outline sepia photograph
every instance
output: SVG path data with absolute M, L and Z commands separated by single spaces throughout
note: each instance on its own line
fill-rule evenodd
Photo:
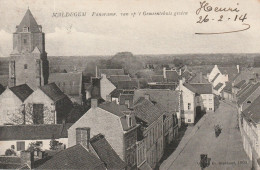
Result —
M 260 11 L 260 0 L 163 0 L 36 0 L 0 0 L 0 169 L 40 169 L 129 170 L 260 170 Z

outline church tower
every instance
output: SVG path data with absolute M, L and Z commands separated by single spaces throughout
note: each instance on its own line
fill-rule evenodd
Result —
M 48 83 L 49 71 L 49 64 L 47 58 L 47 54 L 45 51 L 45 35 L 42 31 L 42 26 L 38 25 L 32 14 L 30 10 L 28 9 L 20 24 L 16 26 L 16 30 L 13 34 L 13 50 L 10 55 L 9 70 L 9 87 L 11 87 L 27 83 L 32 89 L 36 89 L 38 86 L 42 86 Z

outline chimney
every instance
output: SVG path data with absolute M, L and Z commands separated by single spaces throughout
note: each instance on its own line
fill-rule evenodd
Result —
M 98 76 L 98 69 L 96 65 L 96 79 Z
M 199 80 L 201 84 L 202 82 L 202 73 L 201 71 L 199 76 L 201 76 L 199 78 L 201 79 Z
M 21 151 L 20 155 L 21 161 L 21 166 L 28 165 L 31 170 L 33 168 L 34 160 L 34 153 L 30 151 Z
M 166 77 L 166 67 L 163 67 L 163 75 L 165 79 Z
M 80 128 L 76 128 L 76 144 L 81 144 L 88 149 L 89 149 L 90 143 L 90 128 L 88 127 L 82 127 Z
M 237 66 L 237 68 L 238 74 L 240 72 L 240 68 L 238 64 Z
M 91 108 L 96 108 L 98 105 L 98 99 L 91 99 Z
M 145 94 L 144 96 L 146 100 L 150 100 L 150 95 L 149 94 Z

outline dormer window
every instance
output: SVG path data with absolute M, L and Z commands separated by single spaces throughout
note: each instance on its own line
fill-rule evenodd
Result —
M 252 103 L 250 102 L 252 101 L 247 101 L 248 104 Z
M 23 30 L 23 32 L 29 32 L 29 27 L 24 27 Z

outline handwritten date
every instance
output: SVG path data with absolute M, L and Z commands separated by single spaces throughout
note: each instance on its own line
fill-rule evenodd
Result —
M 209 15 L 201 16 L 200 16 L 198 21 L 196 22 L 199 23 L 205 23 L 210 21 L 210 20 L 219 22 L 226 21 L 239 21 L 244 22 L 247 18 L 247 13 L 240 15 L 234 15 L 236 16 L 232 18 L 228 17 L 223 16 L 225 15 L 221 15 L 217 18 L 210 18 Z

